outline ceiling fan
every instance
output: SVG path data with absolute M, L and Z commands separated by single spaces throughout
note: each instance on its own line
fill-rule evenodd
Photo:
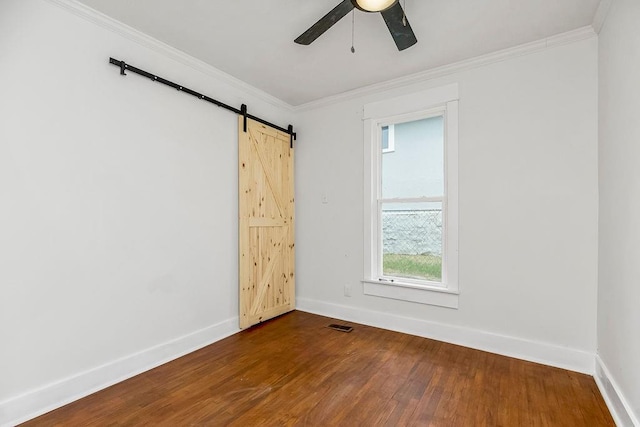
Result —
M 390 32 L 399 51 L 401 51 L 417 43 L 415 35 L 406 17 L 403 9 L 398 0 L 344 0 L 323 17 L 295 40 L 296 44 L 309 45 L 341 19 L 355 8 L 365 12 L 372 13 L 380 12 Z

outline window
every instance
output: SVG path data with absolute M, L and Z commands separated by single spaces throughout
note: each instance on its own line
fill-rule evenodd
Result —
M 393 152 L 395 149 L 395 127 L 392 123 L 391 125 L 383 126 L 381 129 L 382 134 L 381 135 L 381 144 L 383 153 Z
M 381 142 L 382 152 L 380 170 L 380 186 L 377 217 L 381 225 L 376 246 L 378 250 L 379 267 L 378 276 L 384 280 L 394 281 L 400 279 L 408 282 L 442 284 L 443 243 L 444 173 L 444 118 L 442 110 L 422 119 L 381 127 Z M 397 151 L 391 152 L 384 149 L 385 131 L 390 127 L 397 129 Z
M 455 308 L 458 302 L 457 245 L 457 84 L 442 88 L 365 106 L 365 182 L 370 187 L 365 196 L 366 243 L 364 289 L 364 294 Z

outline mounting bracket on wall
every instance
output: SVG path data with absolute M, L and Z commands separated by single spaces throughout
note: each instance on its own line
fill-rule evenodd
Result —
M 244 132 L 247 132 L 247 119 L 251 119 L 258 122 L 266 125 L 285 133 L 289 135 L 291 140 L 290 147 L 293 148 L 293 141 L 297 139 L 297 135 L 291 124 L 286 128 L 281 127 L 258 117 L 248 113 L 248 108 L 246 104 L 242 104 L 240 109 L 231 106 L 168 80 L 128 64 L 124 61 L 110 58 L 109 63 L 115 65 L 120 68 L 120 74 L 126 76 L 126 70 L 148 78 L 155 82 L 158 82 L 196 97 L 201 100 L 203 100 L 230 111 L 243 116 L 243 126 Z
M 243 130 L 246 134 L 247 130 L 247 106 L 246 104 L 242 104 L 241 107 L 241 111 L 243 118 Z

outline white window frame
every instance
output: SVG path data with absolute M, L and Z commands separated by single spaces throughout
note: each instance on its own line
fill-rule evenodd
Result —
M 364 247 L 365 255 L 363 287 L 364 294 L 375 296 L 452 308 L 458 308 L 459 285 L 458 279 L 458 84 L 450 85 L 380 102 L 364 105 L 364 148 L 365 196 L 364 204 L 365 242 Z M 383 153 L 381 147 L 381 128 L 386 125 L 417 120 L 441 115 L 444 117 L 445 134 L 444 159 L 444 175 L 445 190 L 442 198 L 443 218 L 443 261 L 442 282 L 433 282 L 382 276 L 381 211 L 381 161 Z

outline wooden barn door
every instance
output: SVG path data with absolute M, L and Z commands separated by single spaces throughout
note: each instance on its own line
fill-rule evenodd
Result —
M 240 115 L 239 128 L 239 280 L 240 328 L 243 329 L 295 309 L 294 254 L 294 210 L 293 151 L 290 147 L 290 135 L 249 119 L 246 133 L 243 129 L 243 117 Z

